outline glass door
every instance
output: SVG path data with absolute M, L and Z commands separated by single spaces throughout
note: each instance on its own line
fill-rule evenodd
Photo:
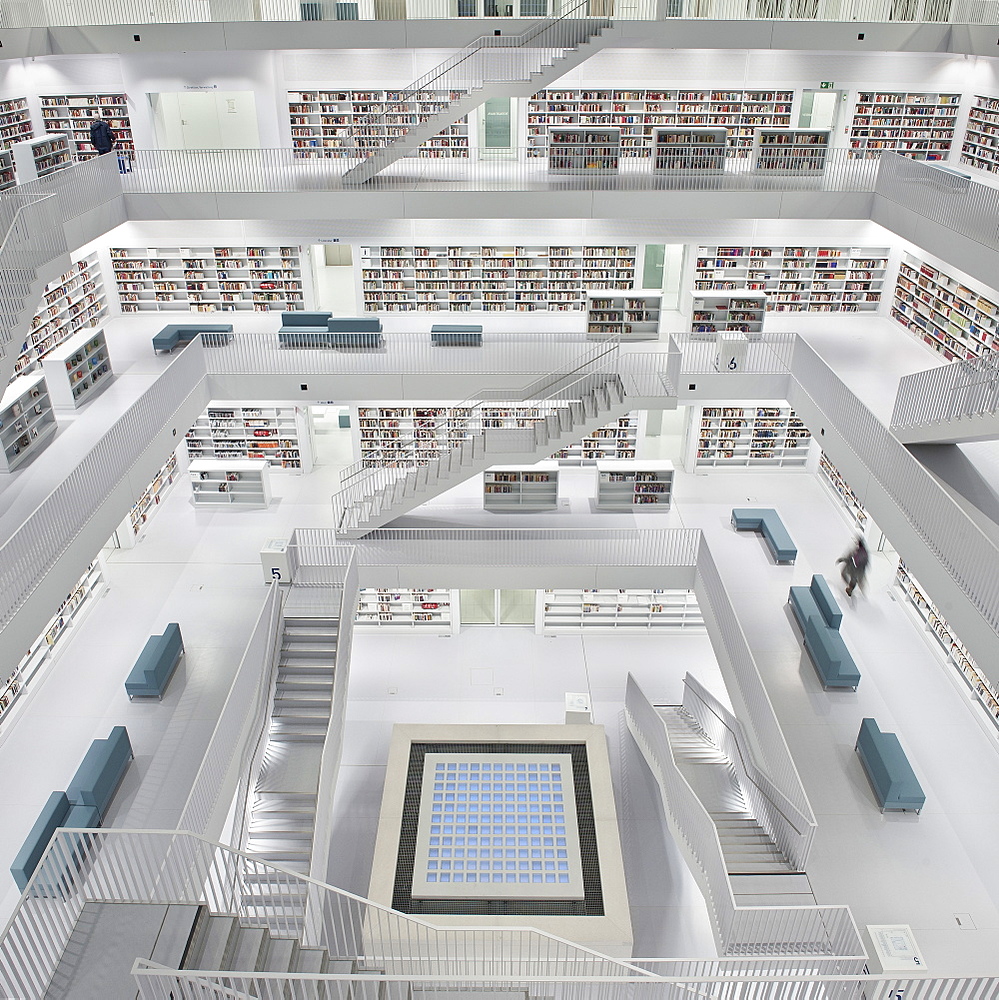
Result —
M 462 626 L 489 625 L 534 627 L 536 608 L 536 590 L 460 590 L 460 622 Z

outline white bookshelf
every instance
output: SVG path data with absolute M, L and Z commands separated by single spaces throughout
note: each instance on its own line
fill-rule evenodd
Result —
M 58 428 L 44 377 L 40 372 L 19 376 L 11 381 L 0 400 L 0 472 L 11 472 L 40 453 L 50 442 Z
M 679 171 L 718 175 L 724 173 L 728 143 L 728 130 L 724 128 L 673 127 L 673 128 L 654 128 L 654 155 L 653 172 L 663 174 L 674 173 Z
M 0 685 L 0 722 L 5 721 L 17 701 L 29 684 L 50 661 L 57 646 L 72 625 L 79 622 L 93 605 L 94 599 L 103 594 L 106 589 L 100 562 L 96 561 L 89 565 L 81 578 L 62 602 L 39 636 L 13 670 Z
M 945 662 L 955 670 L 970 690 L 972 698 L 982 707 L 991 723 L 999 729 L 999 691 L 980 669 L 962 642 L 926 595 L 922 587 L 900 559 L 896 574 L 895 582 L 907 599 L 904 603 L 933 637 L 943 654 Z
M 662 301 L 662 292 L 633 291 L 625 293 L 587 290 L 586 319 L 587 338 L 593 340 L 618 337 L 623 341 L 658 340 Z
M 134 153 L 134 145 L 125 93 L 84 93 L 82 94 L 40 96 L 41 112 L 46 132 L 65 132 L 73 137 L 77 159 L 84 160 L 98 155 L 90 141 L 90 126 L 96 119 L 104 119 L 116 136 L 116 153 Z
M 782 312 L 875 312 L 881 302 L 889 256 L 888 247 L 728 245 L 698 246 L 695 262 L 694 288 L 696 296 L 703 292 L 743 290 L 766 293 L 767 310 Z
M 75 154 L 74 142 L 68 133 L 57 132 L 34 138 L 29 138 L 12 143 L 9 148 L 13 155 L 15 168 L 19 185 L 27 183 L 73 165 Z
M 669 509 L 672 499 L 674 472 L 673 463 L 667 460 L 652 461 L 602 460 L 596 462 L 596 507 L 609 510 L 632 510 L 636 508 L 661 511 Z
M 457 593 L 447 589 L 375 588 L 361 588 L 354 628 L 361 631 L 403 631 L 409 633 L 448 635 L 454 634 L 458 629 Z
M 0 147 L 6 150 L 15 142 L 33 137 L 33 130 L 26 98 L 14 98 L 0 101 Z
M 969 116 L 962 145 L 960 161 L 975 168 L 995 173 L 999 172 L 999 98 L 980 95 L 975 95 L 975 104 L 969 111 Z
M 72 268 L 44 287 L 42 303 L 32 320 L 28 333 L 15 366 L 15 372 L 22 373 L 34 370 L 42 358 L 78 331 L 95 327 L 107 314 L 106 298 L 99 264 L 95 253 L 77 262 Z
M 552 457 L 561 464 L 572 465 L 592 464 L 598 460 L 613 459 L 635 459 L 639 429 L 639 417 L 637 411 L 630 411 L 612 422 L 592 432 L 578 442 L 554 453 Z
M 762 292 L 741 291 L 733 293 L 714 293 L 694 292 L 690 331 L 693 335 L 700 335 L 705 339 L 714 339 L 718 333 L 743 333 L 750 339 L 758 339 L 762 335 L 768 297 Z
M 292 402 L 268 401 L 212 401 L 185 435 L 185 443 L 190 459 L 262 459 L 273 467 L 304 473 L 312 472 L 314 460 L 312 429 L 308 413 Z
M 620 128 L 594 126 L 553 126 L 549 128 L 549 152 L 548 162 L 549 172 L 553 174 L 617 174 L 619 165 L 621 141 Z
M 986 355 L 999 348 L 999 305 L 947 272 L 905 252 L 900 265 L 890 315 L 915 336 L 940 353 L 948 360 L 968 360 Z
M 371 150 L 383 147 L 414 126 L 425 122 L 460 96 L 457 92 L 426 90 L 412 94 L 390 90 L 322 90 L 288 91 L 288 103 L 292 142 L 298 158 L 340 158 L 357 156 L 357 150 Z M 464 117 L 418 147 L 417 155 L 426 158 L 469 157 L 468 118 Z
M 629 291 L 634 288 L 637 245 L 569 246 L 514 245 L 496 246 L 363 246 L 360 253 L 363 302 L 366 311 L 568 311 L 585 309 L 587 289 Z
M 144 530 L 150 518 L 154 515 L 159 504 L 177 477 L 178 471 L 177 454 L 173 452 L 137 499 L 115 533 L 119 548 L 132 548 Z
M 304 309 L 301 251 L 300 246 L 209 246 L 142 248 L 111 247 L 110 256 L 122 312 L 246 312 L 292 311 Z
M 222 460 L 198 459 L 190 462 L 189 469 L 193 501 L 196 506 L 213 507 L 267 507 L 271 498 L 269 475 L 270 464 L 265 460 L 242 460 L 234 459 Z
M 2 190 L 16 186 L 17 182 L 13 154 L 9 149 L 4 149 L 0 151 L 0 190 Z
M 79 408 L 100 394 L 112 381 L 113 374 L 104 330 L 90 329 L 78 333 L 69 338 L 43 358 L 42 365 L 53 406 L 57 409 Z
M 761 404 L 739 406 L 708 406 L 692 410 L 691 435 L 694 469 L 747 467 L 754 469 L 777 468 L 806 468 L 811 435 L 790 407 Z
M 861 91 L 858 98 L 849 132 L 851 156 L 863 158 L 876 157 L 885 149 L 920 160 L 942 160 L 948 157 L 954 137 L 961 95 L 954 93 Z
M 630 589 L 619 590 L 603 589 L 585 590 L 571 589 L 538 590 L 538 606 L 536 616 L 536 630 L 542 634 L 577 633 L 582 631 L 647 632 L 704 631 L 703 618 L 693 592 L 684 590 Z
M 753 165 L 755 170 L 800 175 L 820 174 L 825 170 L 826 155 L 830 145 L 830 131 L 821 129 L 775 129 L 761 128 L 756 131 L 753 149 Z
M 483 498 L 485 510 L 497 512 L 505 512 L 523 510 L 552 510 L 558 507 L 558 464 L 554 462 L 540 462 L 531 466 L 494 466 L 484 472 Z
M 699 90 L 660 88 L 638 89 L 577 89 L 551 88 L 534 95 L 527 104 L 528 155 L 548 157 L 550 132 L 553 126 L 612 126 L 620 129 L 622 157 L 647 157 L 652 155 L 655 127 L 664 126 L 680 129 L 711 127 L 725 129 L 729 147 L 737 157 L 749 156 L 755 131 L 759 127 L 790 128 L 794 91 L 757 89 L 723 90 Z
M 823 451 L 820 457 L 819 464 L 819 471 L 820 479 L 827 484 L 837 497 L 858 528 L 862 530 L 866 528 L 868 519 L 865 508 L 837 468 L 832 464 Z

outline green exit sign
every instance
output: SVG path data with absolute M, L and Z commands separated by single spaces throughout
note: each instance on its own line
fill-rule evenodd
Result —
M 834 89 L 834 82 L 829 81 L 827 82 L 820 82 L 820 89 L 827 90 Z

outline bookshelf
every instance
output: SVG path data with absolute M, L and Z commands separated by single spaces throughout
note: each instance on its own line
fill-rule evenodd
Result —
M 999 316 L 999 305 L 974 290 L 943 270 L 933 266 L 908 253 L 904 253 L 900 264 L 890 315 L 915 336 L 944 355 L 947 360 L 968 360 L 985 355 L 997 348 L 997 324 Z
M 961 95 L 924 92 L 879 92 L 868 91 L 859 93 L 849 132 L 851 156 L 857 158 L 878 157 L 881 150 L 890 150 L 919 160 L 939 160 L 947 158 L 953 142 Z
M 174 451 L 140 495 L 116 530 L 115 537 L 119 548 L 133 548 L 151 516 L 155 513 L 164 496 L 177 477 L 177 455 Z
M 361 588 L 355 622 L 355 628 L 362 631 L 400 631 L 439 635 L 449 635 L 457 632 L 458 616 L 452 613 L 452 607 L 457 607 L 457 594 L 451 590 L 430 588 L 420 589 L 403 588 L 397 589 L 371 588 Z
M 750 155 L 755 130 L 760 127 L 790 128 L 794 90 L 690 90 L 653 88 L 649 89 L 604 90 L 550 89 L 537 93 L 528 101 L 527 120 L 529 155 L 548 157 L 552 127 L 617 127 L 620 131 L 622 157 L 650 157 L 656 140 L 653 131 L 658 126 L 726 129 L 728 146 L 737 158 Z
M 858 528 L 862 530 L 866 528 L 868 518 L 864 507 L 857 496 L 847 483 L 839 471 L 829 460 L 823 451 L 820 456 L 819 465 L 820 479 L 830 487 L 847 511 Z
M 33 137 L 33 130 L 26 98 L 14 98 L 0 101 L 0 148 L 7 149 L 15 142 Z
M 671 506 L 674 475 L 674 464 L 669 461 L 652 461 L 602 460 L 596 462 L 596 506 L 601 509 L 614 510 L 631 510 L 638 506 L 643 509 L 663 511 Z
M 214 507 L 267 507 L 270 502 L 269 464 L 266 460 L 210 459 L 196 459 L 189 464 L 189 476 L 192 488 L 192 499 L 195 506 Z
M 619 634 L 623 631 L 646 632 L 704 631 L 704 621 L 693 592 L 685 590 L 643 589 L 614 590 L 610 589 L 551 589 L 538 592 L 538 603 L 536 615 L 536 630 L 543 634 L 557 634 L 563 632 L 613 631 Z
M 587 339 L 594 340 L 617 337 L 624 341 L 658 340 L 662 298 L 662 292 L 633 291 L 626 293 L 619 293 L 591 290 L 586 291 L 586 319 Z
M 42 296 L 42 304 L 34 316 L 15 366 L 15 373 L 25 373 L 36 368 L 43 357 L 78 331 L 96 326 L 107 314 L 106 297 L 96 253 L 77 262 L 73 267 L 45 286 Z
M 586 126 L 550 126 L 549 131 L 549 146 L 548 169 L 552 174 L 617 174 L 619 165 L 621 144 L 620 129 L 612 127 Z
M 10 382 L 0 400 L 0 472 L 11 472 L 40 453 L 50 442 L 58 428 L 44 377 L 41 373 L 20 375 Z
M 934 638 L 944 656 L 945 662 L 956 670 L 970 690 L 974 700 L 981 705 L 992 724 L 999 728 L 999 690 L 980 670 L 965 646 L 958 638 L 902 561 L 899 560 L 895 581 L 906 597 L 905 605 L 913 610 L 918 620 Z
M 572 465 L 591 465 L 598 460 L 635 459 L 639 426 L 639 419 L 637 411 L 630 411 L 616 420 L 596 430 L 576 443 L 558 451 L 552 456 L 559 464 Z
M 50 133 L 40 137 L 24 139 L 11 144 L 9 148 L 13 156 L 18 183 L 25 184 L 73 165 L 75 152 L 73 141 L 67 133 Z
M 308 413 L 291 402 L 268 402 L 212 401 L 184 436 L 189 459 L 262 459 L 273 467 L 304 473 L 312 472 L 314 457 L 311 424 Z
M 90 141 L 90 126 L 95 119 L 103 118 L 116 135 L 116 153 L 125 152 L 129 155 L 134 152 L 134 146 L 127 104 L 126 95 L 122 93 L 88 93 L 84 94 L 40 96 L 42 118 L 47 132 L 65 132 L 73 137 L 77 159 L 84 160 L 98 155 Z
M 57 409 L 79 408 L 93 399 L 111 383 L 113 375 L 104 331 L 99 329 L 82 331 L 74 335 L 52 350 L 41 362 L 53 406 Z
M 307 90 L 287 92 L 292 142 L 296 157 L 313 158 L 334 158 L 357 157 L 357 151 L 381 148 L 416 125 L 423 123 L 461 96 L 461 92 L 425 90 L 408 99 L 403 91 L 383 90 Z M 417 155 L 426 158 L 468 157 L 468 117 L 464 117 L 418 147 Z
M 484 472 L 483 498 L 485 510 L 496 512 L 554 510 L 558 504 L 558 464 L 554 462 L 540 462 L 532 466 L 494 466 Z
M 585 309 L 587 290 L 630 291 L 634 287 L 637 245 L 584 246 L 373 246 L 360 248 L 362 291 L 365 311 L 565 311 Z
M 17 184 L 13 153 L 9 150 L 0 150 L 0 190 L 2 190 L 13 187 Z
M 975 105 L 969 109 L 969 116 L 962 145 L 961 162 L 976 168 L 995 173 L 999 172 L 999 98 L 975 95 Z
M 773 468 L 805 468 L 811 440 L 810 434 L 792 409 L 785 406 L 755 405 L 721 407 L 708 406 L 692 410 L 693 469 L 746 467 L 754 469 Z
M 697 247 L 694 281 L 695 295 L 702 292 L 744 289 L 748 291 L 766 292 L 767 310 L 781 312 L 875 312 L 881 302 L 890 249 L 884 247 L 727 245 Z
M 295 311 L 304 309 L 302 268 L 300 246 L 200 246 L 194 247 L 138 248 L 111 248 L 110 257 L 122 313 L 154 311 L 167 312 Z
M 694 293 L 690 331 L 695 335 L 703 335 L 703 339 L 714 339 L 717 334 L 726 332 L 743 333 L 750 339 L 759 339 L 762 334 L 768 296 L 763 292 L 740 291 L 736 293 Z
M 90 564 L 80 579 L 63 601 L 38 637 L 12 672 L 0 685 L 0 723 L 5 718 L 28 685 L 51 660 L 58 644 L 72 625 L 80 621 L 93 605 L 93 599 L 101 595 L 106 588 L 100 562 L 96 561 Z
M 830 145 L 830 131 L 821 129 L 773 129 L 761 128 L 756 131 L 753 148 L 753 165 L 755 170 L 798 175 L 820 174 L 825 170 L 826 155 Z
M 653 133 L 654 153 L 653 173 L 664 173 L 683 171 L 711 174 L 720 174 L 724 172 L 728 142 L 728 130 L 724 128 L 655 128 Z

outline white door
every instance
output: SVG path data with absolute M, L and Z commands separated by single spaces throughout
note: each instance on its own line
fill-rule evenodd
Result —
M 231 148 L 240 149 L 259 147 L 259 136 L 253 91 L 240 92 L 212 91 L 149 93 L 158 145 L 162 148 L 209 149 Z

